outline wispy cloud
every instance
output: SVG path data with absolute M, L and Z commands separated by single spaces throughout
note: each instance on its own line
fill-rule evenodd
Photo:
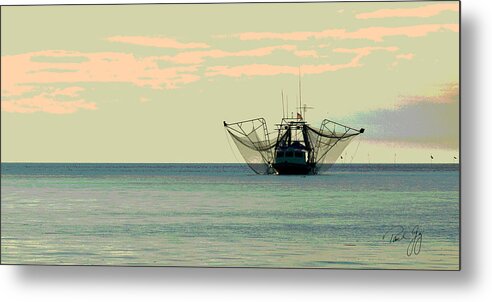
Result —
M 398 59 L 404 59 L 409 60 L 413 59 L 414 55 L 413 53 L 408 53 L 406 54 L 399 54 L 395 57 Z
M 434 96 L 402 96 L 399 105 L 392 109 L 382 109 L 358 114 L 356 118 L 358 122 L 365 125 L 368 129 L 366 139 L 376 142 L 392 143 L 399 145 L 407 145 L 447 148 L 455 149 L 459 147 L 459 89 L 458 84 L 454 83 L 443 86 L 438 95 Z
M 329 41 L 313 48 L 301 47 L 302 43 L 284 44 L 248 49 L 229 51 L 211 48 L 208 44 L 200 42 L 185 42 L 166 37 L 138 36 L 110 36 L 106 41 L 152 47 L 176 49 L 176 54 L 138 57 L 131 53 L 113 52 L 90 52 L 55 50 L 42 51 L 6 56 L 2 56 L 2 109 L 11 112 L 32 112 L 71 113 L 81 109 L 96 110 L 95 104 L 84 100 L 80 95 L 79 83 L 122 83 L 154 89 L 174 89 L 198 81 L 203 77 L 223 76 L 227 77 L 256 76 L 272 76 L 282 74 L 297 75 L 299 66 L 264 64 L 223 65 L 218 58 L 263 57 L 272 55 L 278 51 L 284 51 L 301 58 L 319 59 L 327 56 L 319 56 L 318 48 L 332 48 L 333 53 L 345 53 L 354 55 L 345 62 L 335 63 L 324 60 L 317 63 L 300 65 L 304 74 L 318 74 L 363 66 L 362 59 L 376 51 L 394 52 L 399 49 L 395 46 L 383 47 L 337 48 Z M 355 39 L 381 42 L 387 37 L 396 36 L 421 37 L 433 32 L 449 31 L 459 32 L 459 24 L 423 24 L 398 27 L 368 27 L 349 31 L 345 29 L 328 29 L 321 31 L 312 31 L 281 33 L 269 32 L 246 32 L 227 36 L 247 41 L 252 40 L 271 40 L 304 41 L 310 39 Z M 401 53 L 391 58 L 412 60 L 414 53 Z M 60 83 L 69 87 L 65 90 L 57 92 L 40 88 L 60 87 Z M 162 67 L 162 61 L 171 63 L 172 66 Z M 376 11 L 375 15 L 385 15 Z M 63 97 L 73 97 L 69 101 Z M 393 14 L 404 14 L 392 11 Z M 429 10 L 436 11 L 435 7 Z
M 392 47 L 372 47 L 352 48 L 336 48 L 333 50 L 334 52 L 347 53 L 353 53 L 358 55 L 359 56 L 355 58 L 366 56 L 370 54 L 375 51 L 382 50 L 392 52 L 397 51 L 399 48 L 395 46 L 390 46 Z
M 196 74 L 197 66 L 177 66 L 161 69 L 152 57 L 137 58 L 131 54 L 113 52 L 95 53 L 70 52 L 62 51 L 44 51 L 8 56 L 2 56 L 2 75 L 8 75 L 2 77 L 2 96 L 9 97 L 26 91 L 38 84 L 92 82 L 123 82 L 143 87 L 147 86 L 157 89 L 172 89 L 179 85 L 194 82 L 200 78 Z M 79 63 L 41 62 L 32 62 L 32 57 L 41 55 L 55 58 L 76 56 L 88 59 Z M 56 70 L 67 70 L 71 72 L 60 72 Z
M 53 91 L 53 95 L 58 96 L 64 96 L 73 97 L 78 96 L 80 92 L 84 90 L 82 87 L 72 86 L 74 87 L 69 87 L 61 89 L 56 89 L 58 90 Z
M 348 31 L 345 29 L 327 29 L 322 31 L 277 33 L 273 32 L 246 32 L 231 35 L 242 40 L 274 40 L 297 41 L 302 41 L 310 39 L 323 39 L 327 38 L 340 39 L 357 39 L 370 40 L 378 42 L 383 41 L 385 37 L 397 36 L 416 37 L 422 37 L 434 32 L 445 31 L 459 32 L 459 24 L 427 24 L 396 27 L 371 27 L 363 28 L 353 31 Z
M 315 50 L 296 50 L 298 51 L 294 51 L 294 54 L 299 57 L 307 57 L 318 58 L 319 56 L 317 51 Z
M 86 101 L 80 98 L 79 92 L 83 90 L 81 87 L 69 87 L 62 89 L 57 89 L 43 92 L 39 94 L 10 100 L 6 100 L 2 99 L 1 104 L 2 110 L 6 112 L 25 113 L 43 112 L 55 114 L 68 114 L 73 113 L 81 109 L 88 110 L 93 110 L 97 109 L 96 103 Z
M 296 46 L 292 45 L 277 45 L 279 46 L 274 46 L 244 50 L 232 52 L 218 49 L 203 51 L 182 52 L 177 54 L 173 56 L 163 56 L 155 57 L 154 60 L 159 60 L 166 61 L 178 64 L 199 64 L 203 62 L 207 58 L 212 58 L 214 59 L 232 57 L 260 57 L 269 55 L 278 50 L 292 51 L 296 51 Z
M 79 94 L 83 89 L 76 84 L 83 83 L 126 83 L 141 87 L 148 87 L 154 89 L 173 89 L 179 86 L 197 81 L 201 77 L 196 74 L 198 66 L 191 65 L 162 68 L 150 57 L 142 58 L 137 58 L 131 54 L 110 52 L 100 53 L 93 53 L 71 52 L 58 50 L 37 52 L 1 57 L 2 86 L 2 110 L 8 112 L 26 113 L 37 112 L 45 112 L 59 114 L 73 113 L 80 109 L 94 110 L 98 108 L 95 103 L 84 100 Z M 84 60 L 70 61 L 71 57 L 84 58 Z M 69 86 L 63 89 L 55 89 L 53 87 L 63 85 Z M 37 57 L 44 57 L 42 61 L 32 59 Z
M 61 114 L 73 113 L 81 109 L 93 110 L 98 108 L 95 103 L 84 100 L 80 95 L 83 89 L 77 85 L 84 83 L 124 83 L 154 89 L 173 89 L 197 81 L 203 76 L 211 77 L 221 75 L 230 77 L 249 76 L 268 76 L 280 74 L 298 75 L 298 66 L 287 66 L 264 64 L 258 64 L 234 66 L 212 66 L 207 68 L 204 75 L 200 65 L 205 60 L 211 58 L 216 59 L 230 57 L 257 57 L 271 55 L 274 51 L 283 50 L 300 57 L 318 57 L 317 52 L 313 50 L 298 50 L 295 45 L 278 45 L 232 52 L 220 50 L 185 51 L 173 56 L 152 56 L 137 58 L 132 54 L 113 52 L 88 53 L 73 51 L 53 50 L 6 56 L 2 56 L 2 75 L 9 75 L 2 77 L 2 111 L 23 113 L 42 112 Z M 338 64 L 321 64 L 301 65 L 304 74 L 317 74 L 362 66 L 361 59 L 375 51 L 395 52 L 398 47 L 365 47 L 353 49 L 339 48 L 333 49 L 333 52 L 354 54 L 349 62 Z M 158 63 L 163 60 L 179 64 L 161 69 Z M 53 87 L 61 86 L 66 85 L 66 88 L 57 90 Z
M 242 76 L 270 76 L 282 74 L 290 74 L 297 75 L 299 71 L 299 66 L 272 65 L 268 64 L 249 64 L 251 65 L 227 66 L 216 66 L 208 68 L 208 69 L 205 75 L 210 77 L 215 76 L 239 77 Z M 341 48 L 333 49 L 334 52 L 347 53 L 352 53 L 356 55 L 348 63 L 336 64 L 303 65 L 300 65 L 303 74 L 320 74 L 325 72 L 336 71 L 341 69 L 352 68 L 362 66 L 360 60 L 375 51 L 397 51 L 398 47 L 366 47 L 353 49 Z
M 424 96 L 418 95 L 414 95 L 400 96 L 399 100 L 401 104 L 410 104 L 426 102 L 431 103 L 441 104 L 450 103 L 457 103 L 459 100 L 459 85 L 456 83 L 449 83 L 438 87 L 436 95 L 428 95 Z
M 399 65 L 400 61 L 402 60 L 406 60 L 408 61 L 413 59 L 415 55 L 412 53 L 407 53 L 405 54 L 399 54 L 395 56 L 396 60 L 392 62 L 391 67 L 394 68 Z
M 208 44 L 200 42 L 180 42 L 174 39 L 165 37 L 159 37 L 137 36 L 112 36 L 107 38 L 108 41 L 144 46 L 161 48 L 182 49 L 188 49 L 207 48 L 211 47 Z
M 358 19 L 389 18 L 402 17 L 414 17 L 425 18 L 435 16 L 439 14 L 444 11 L 452 11 L 457 12 L 459 8 L 459 3 L 441 3 L 439 4 L 432 4 L 419 7 L 411 8 L 389 9 L 383 9 L 370 12 L 362 13 L 356 15 L 357 20 Z

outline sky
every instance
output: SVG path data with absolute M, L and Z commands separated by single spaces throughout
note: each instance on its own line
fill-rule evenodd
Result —
M 235 4 L 120 5 L 1 7 L 1 162 L 241 162 L 240 155 L 225 133 L 222 123 L 264 117 L 271 132 L 282 117 L 282 90 L 291 112 L 296 112 L 299 74 L 301 69 L 302 102 L 314 108 L 306 112 L 305 119 L 315 127 L 326 117 L 354 128 L 367 129 L 347 149 L 341 162 L 366 163 L 430 163 L 432 154 L 435 162 L 457 162 L 459 155 L 459 3 L 455 1 L 414 2 Z

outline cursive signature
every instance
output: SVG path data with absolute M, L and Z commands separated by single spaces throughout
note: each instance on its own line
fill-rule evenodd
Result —
M 420 254 L 422 244 L 423 232 L 419 225 L 415 225 L 410 231 L 403 226 L 399 225 L 391 227 L 383 236 L 382 239 L 390 244 L 401 241 L 408 241 L 409 243 L 407 247 L 407 251 L 406 252 L 407 256 L 416 255 Z

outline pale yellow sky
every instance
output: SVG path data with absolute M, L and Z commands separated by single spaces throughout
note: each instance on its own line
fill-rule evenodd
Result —
M 280 93 L 282 89 L 289 98 L 289 111 L 293 111 L 297 96 L 298 67 L 302 70 L 302 100 L 314 108 L 306 114 L 308 121 L 316 127 L 325 117 L 356 128 L 366 127 L 366 132 L 349 146 L 345 162 L 429 162 L 432 153 L 435 162 L 456 162 L 459 146 L 459 23 L 458 1 L 418 2 L 167 5 L 2 7 L 1 162 L 237 162 L 228 144 L 221 121 L 230 122 L 264 116 L 270 129 L 280 120 L 282 113 Z

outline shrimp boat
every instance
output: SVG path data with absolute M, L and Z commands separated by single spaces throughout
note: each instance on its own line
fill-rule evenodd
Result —
M 327 119 L 323 120 L 319 128 L 315 128 L 305 121 L 300 113 L 297 113 L 297 117 L 283 118 L 274 131 L 269 134 L 265 118 L 258 118 L 232 123 L 223 122 L 224 127 L 231 137 L 245 161 L 252 170 L 258 174 L 298 175 L 317 174 L 330 168 L 336 161 L 350 142 L 357 136 L 365 132 L 363 128 L 358 130 Z M 304 109 L 303 115 L 309 106 L 304 105 L 297 108 Z

